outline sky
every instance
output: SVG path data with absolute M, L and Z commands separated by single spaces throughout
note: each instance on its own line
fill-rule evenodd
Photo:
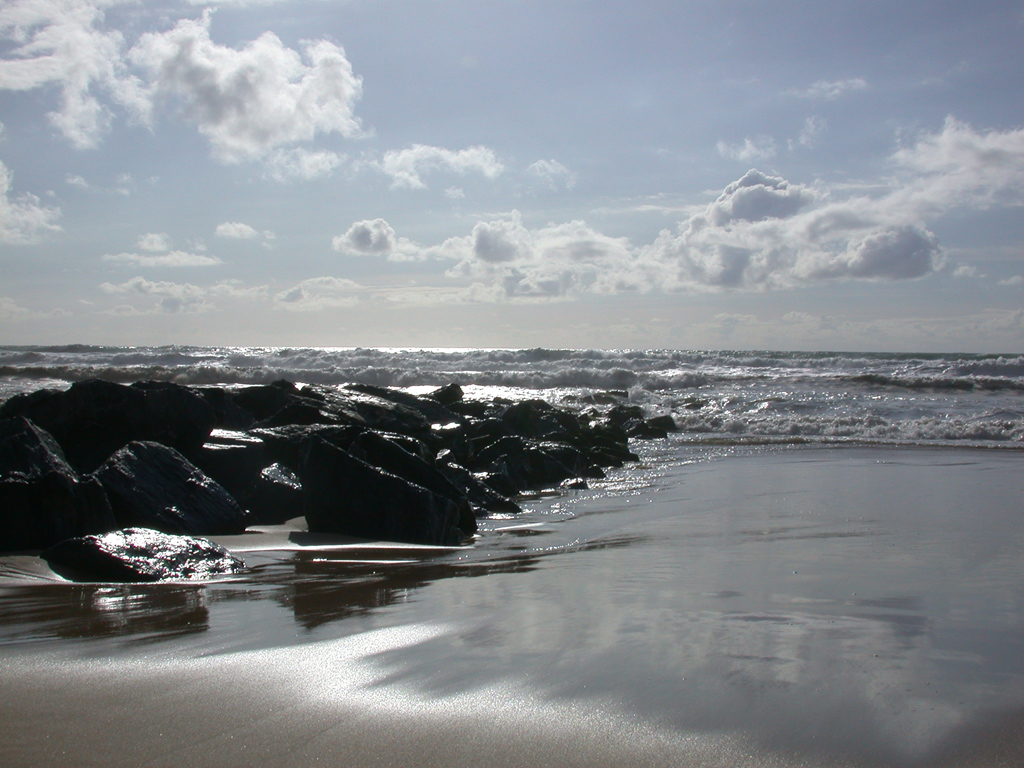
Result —
M 1024 334 L 1024 1 L 677 0 L 637 3 L 564 0 L 160 0 L 2 0 L 0 9 L 0 344 L 49 344 L 748 349 L 1023 353 Z

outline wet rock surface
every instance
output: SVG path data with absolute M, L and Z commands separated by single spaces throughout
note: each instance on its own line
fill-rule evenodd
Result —
M 98 535 L 92 535 L 67 539 L 42 552 L 41 556 L 58 572 L 65 571 L 79 580 L 88 579 L 100 581 L 137 582 L 199 580 L 242 571 L 245 564 L 222 547 L 206 539 L 165 533 L 147 528 L 129 528 Z
M 517 513 L 517 495 L 547 488 L 580 488 L 612 467 L 637 459 L 629 449 L 629 438 L 663 437 L 676 426 L 669 415 L 646 418 L 642 408 L 626 403 L 627 392 L 613 392 L 578 398 L 580 411 L 561 408 L 541 400 L 466 400 L 462 388 L 454 382 L 423 395 L 370 385 L 299 386 L 287 381 L 238 388 L 188 387 L 151 381 L 125 385 L 95 380 L 80 382 L 65 391 L 44 390 L 15 397 L 0 405 L 0 550 L 47 548 L 66 538 L 105 534 L 118 528 L 139 527 L 195 536 L 237 533 L 253 523 L 277 523 L 304 514 L 311 531 L 425 544 L 457 545 L 470 541 L 479 516 Z

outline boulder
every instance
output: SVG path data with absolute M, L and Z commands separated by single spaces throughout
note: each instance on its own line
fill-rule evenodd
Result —
M 476 532 L 476 518 L 472 510 L 466 493 L 455 485 L 436 468 L 418 456 L 411 453 L 396 442 L 375 432 L 367 431 L 359 435 L 348 447 L 349 453 L 384 471 L 424 488 L 436 495 L 450 500 L 459 508 L 460 514 L 458 526 L 465 534 Z
M 439 388 L 427 393 L 426 397 L 433 399 L 445 406 L 451 406 L 452 404 L 462 402 L 464 397 L 464 392 L 459 384 L 453 382 L 445 386 Z
M 100 380 L 88 380 L 72 385 L 67 391 L 43 390 L 13 397 L 0 406 L 0 418 L 24 416 L 52 435 L 61 447 L 68 462 L 79 472 L 92 472 L 117 450 L 132 441 L 156 441 L 187 454 L 199 448 L 205 441 L 216 421 L 214 409 L 192 389 L 169 383 L 141 382 L 128 386 Z
M 303 515 L 303 504 L 302 485 L 297 475 L 286 467 L 277 462 L 262 469 L 255 481 L 248 495 L 241 502 L 251 514 L 253 523 L 270 525 L 279 524 L 296 517 Z
M 437 545 L 457 546 L 461 544 L 466 533 L 459 529 L 460 510 L 454 502 L 404 479 L 375 467 L 314 435 L 305 445 L 299 475 L 303 490 L 303 508 L 310 531 L 341 534 L 370 539 Z
M 95 478 L 81 478 L 66 461 L 57 443 L 51 436 L 27 419 L 19 417 L 0 420 L 0 551 L 42 549 L 66 538 L 111 530 L 117 526 L 105 493 Z
M 206 539 L 168 534 L 147 528 L 129 528 L 100 535 L 91 535 L 64 540 L 42 552 L 41 556 L 59 571 L 78 579 L 120 582 L 147 582 L 209 579 L 213 576 L 236 573 L 244 569 L 244 563 L 222 547 Z
M 234 498 L 219 484 L 209 478 L 174 449 L 155 442 L 132 442 L 114 454 L 95 474 L 105 489 L 119 527 L 146 527 L 173 534 L 208 535 L 242 533 L 248 522 L 247 515 Z

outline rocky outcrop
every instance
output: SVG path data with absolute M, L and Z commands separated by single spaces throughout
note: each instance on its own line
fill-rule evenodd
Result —
M 461 513 L 456 503 L 421 486 L 373 466 L 318 437 L 313 437 L 306 443 L 299 470 L 303 491 L 303 510 L 310 530 L 367 538 L 435 545 L 459 546 L 471 531 L 459 529 Z
M 215 411 L 204 398 L 189 388 L 169 383 L 141 382 L 129 386 L 98 380 L 74 383 L 67 391 L 43 390 L 13 397 L 0 406 L 0 418 L 23 416 L 53 436 L 61 447 L 68 462 L 79 472 L 93 472 L 114 452 L 132 441 L 154 441 L 188 454 L 203 444 L 215 424 Z
M 0 419 L 0 551 L 32 550 L 48 547 L 66 538 L 106 531 L 117 526 L 102 486 L 93 478 L 80 476 L 67 462 L 60 447 L 50 435 L 23 417 Z
M 452 383 L 424 395 L 358 383 L 339 387 L 299 386 L 287 381 L 238 388 L 190 387 L 144 381 L 129 386 L 85 380 L 63 392 L 45 390 L 12 398 L 0 408 L 0 549 L 46 548 L 60 541 L 132 526 L 197 536 L 240 532 L 250 523 L 278 523 L 304 513 L 310 530 L 423 544 L 458 545 L 472 538 L 478 516 L 517 513 L 516 496 L 542 489 L 586 487 L 587 481 L 636 457 L 628 447 L 630 437 L 661 437 L 676 427 L 670 416 L 649 418 L 620 391 L 579 398 L 581 410 L 562 409 L 541 400 L 467 400 L 460 385 Z
M 206 535 L 242 533 L 250 519 L 237 502 L 224 488 L 204 474 L 174 449 L 154 442 L 133 442 L 116 452 L 95 472 L 109 499 L 119 527 L 146 527 L 173 534 Z
M 175 581 L 208 579 L 214 576 L 235 573 L 244 569 L 244 563 L 222 547 L 208 540 L 189 536 L 172 535 L 146 528 L 128 528 L 108 533 L 67 539 L 40 553 L 57 572 L 64 572 L 78 580 L 125 582 Z

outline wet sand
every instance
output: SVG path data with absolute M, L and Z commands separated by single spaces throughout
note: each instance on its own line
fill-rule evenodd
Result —
M 623 496 L 601 491 L 533 502 L 521 518 L 487 521 L 477 546 L 460 550 L 393 546 L 314 537 L 287 528 L 223 540 L 253 567 L 243 578 L 206 584 L 131 586 L 58 583 L 28 558 L 4 560 L 0 582 L 0 764 L 7 766 L 298 766 L 328 764 L 343 766 L 1012 766 L 1024 764 L 1024 484 L 1020 452 L 916 449 L 778 449 L 681 464 L 674 447 L 650 457 L 643 488 Z

